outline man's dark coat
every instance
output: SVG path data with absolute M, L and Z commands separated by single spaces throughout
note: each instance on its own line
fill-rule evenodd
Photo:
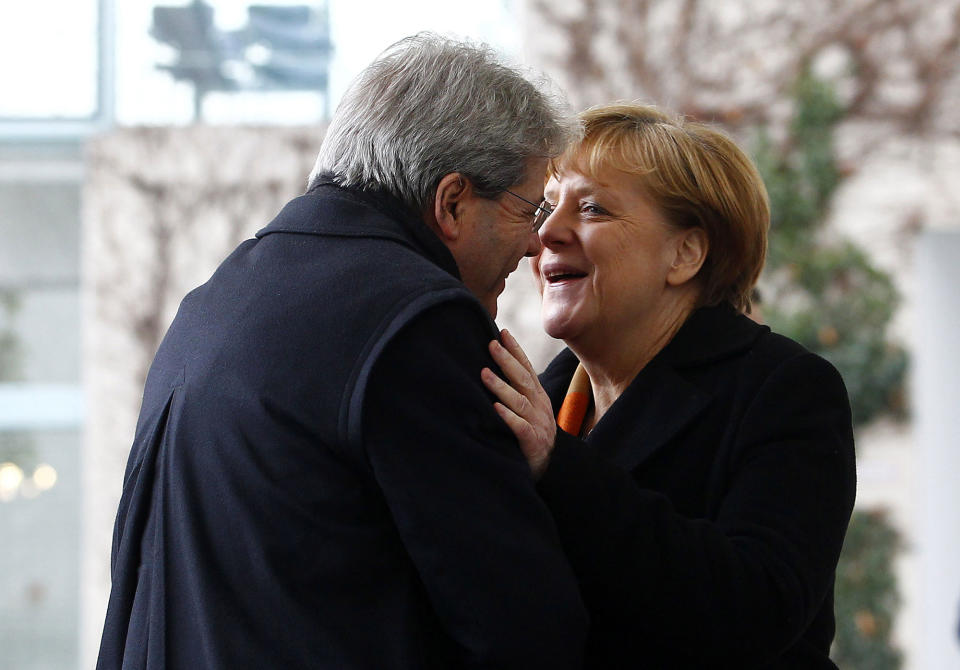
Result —
M 588 668 L 610 670 L 621 668 L 792 668 L 808 670 L 836 668 L 827 656 L 834 632 L 833 591 L 835 568 L 855 496 L 854 451 L 848 398 L 840 376 L 828 362 L 724 306 L 697 310 L 668 345 L 639 374 L 583 441 L 562 432 L 539 487 L 555 518 L 565 547 L 578 576 L 592 622 L 587 648 Z M 559 355 L 540 378 L 558 409 L 578 361 L 568 349 Z
M 324 186 L 289 203 L 272 223 L 237 248 L 207 283 L 187 295 L 155 358 L 148 377 L 117 518 L 112 561 L 112 588 L 97 668 L 257 668 L 579 668 L 587 620 L 572 572 L 563 556 L 554 525 L 513 438 L 496 415 L 478 374 L 492 364 L 486 344 L 498 334 L 494 322 L 460 281 L 454 258 L 426 225 L 389 197 Z

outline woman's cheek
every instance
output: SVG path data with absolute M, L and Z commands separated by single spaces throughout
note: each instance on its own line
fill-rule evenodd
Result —
M 541 255 L 538 255 L 529 259 L 528 267 L 529 267 L 539 294 L 543 296 L 544 285 L 542 277 L 540 273 L 540 263 Z

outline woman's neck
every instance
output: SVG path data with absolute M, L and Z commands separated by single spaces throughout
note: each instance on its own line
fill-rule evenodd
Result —
M 672 339 L 694 309 L 694 301 L 681 301 L 657 312 L 652 322 L 638 323 L 636 327 L 624 332 L 601 334 L 594 338 L 594 343 L 574 342 L 566 343 L 580 360 L 590 379 L 593 401 L 592 413 L 586 418 L 588 430 L 592 428 L 641 371 Z

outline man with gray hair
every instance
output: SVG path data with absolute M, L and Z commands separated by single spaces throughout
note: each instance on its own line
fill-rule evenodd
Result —
M 238 247 L 207 282 L 187 295 L 150 368 L 113 538 L 112 588 L 97 668 L 370 668 L 572 668 L 580 666 L 587 616 L 554 528 L 512 434 L 498 417 L 480 379 L 481 368 L 494 366 L 486 344 L 499 333 L 492 319 L 507 276 L 525 255 L 538 254 L 545 163 L 562 150 L 566 134 L 550 98 L 483 48 L 420 34 L 396 44 L 364 71 L 344 98 L 327 132 L 306 194 L 288 203 L 274 221 Z

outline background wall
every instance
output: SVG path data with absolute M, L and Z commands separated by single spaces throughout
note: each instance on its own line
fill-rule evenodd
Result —
M 191 91 L 155 67 L 167 54 L 148 34 L 153 0 L 64 0 L 56 13 L 11 2 L 0 9 L 6 60 L 38 64 L 16 69 L 17 79 L 0 77 L 0 269 L 0 466 L 13 457 L 29 485 L 36 466 L 50 464 L 60 476 L 53 488 L 0 502 L 0 668 L 92 668 L 102 622 L 108 579 L 109 536 L 146 367 L 183 293 L 202 281 L 238 240 L 250 236 L 302 188 L 323 132 L 319 126 L 290 128 L 191 126 Z M 807 71 L 832 85 L 842 109 L 832 139 L 839 179 L 815 235 L 818 241 L 850 240 L 866 250 L 869 261 L 892 277 L 903 299 L 884 338 L 908 350 L 915 363 L 905 398 L 908 417 L 883 416 L 857 429 L 860 510 L 884 510 L 903 537 L 895 568 L 903 600 L 893 633 L 908 670 L 949 667 L 956 663 L 955 554 L 960 505 L 949 494 L 958 437 L 947 430 L 958 406 L 950 381 L 960 377 L 950 338 L 958 308 L 952 299 L 960 253 L 949 240 L 960 221 L 960 0 L 813 0 L 803 4 L 764 0 L 485 0 L 460 7 L 434 0 L 414 3 L 332 1 L 330 14 L 336 57 L 332 79 L 333 98 L 376 53 L 403 34 L 428 28 L 481 39 L 552 75 L 569 94 L 574 109 L 613 99 L 644 99 L 722 124 L 750 148 L 763 128 L 778 151 L 790 152 L 797 77 Z M 208 123 L 318 123 L 319 100 L 281 94 L 266 100 L 220 92 L 207 101 Z M 501 324 L 514 330 L 540 367 L 558 347 L 543 336 L 527 273 L 521 266 L 501 300 Z M 22 140 L 24 126 L 4 118 L 25 109 L 49 116 L 37 137 Z M 92 108 L 116 95 L 116 117 L 107 104 L 84 123 L 57 124 L 57 115 L 77 116 L 76 101 Z M 83 72 L 50 66 L 63 58 L 64 34 Z M 93 87 L 99 75 L 101 90 L 80 91 L 59 109 L 66 83 Z M 110 57 L 97 62 L 92 53 L 110 56 L 113 42 L 123 57 L 112 82 Z M 216 0 L 228 14 L 243 15 L 244 0 Z M 82 383 L 89 403 L 89 424 L 83 436 Z M 116 122 L 181 126 L 114 128 Z
M 73 667 L 78 650 L 80 511 L 80 450 L 81 446 L 80 355 L 77 338 L 80 325 L 78 240 L 82 169 L 78 146 L 73 143 L 48 143 L 40 148 L 0 143 L 0 403 L 0 650 L 0 667 L 21 670 Z

